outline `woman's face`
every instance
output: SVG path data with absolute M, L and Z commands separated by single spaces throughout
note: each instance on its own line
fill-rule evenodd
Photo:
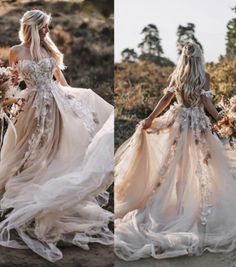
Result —
M 48 32 L 49 32 L 48 24 L 47 24 L 39 30 L 40 39 L 43 40 Z

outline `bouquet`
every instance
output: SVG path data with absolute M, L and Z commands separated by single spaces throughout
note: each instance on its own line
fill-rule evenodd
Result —
M 234 96 L 229 99 L 225 100 L 227 99 L 222 98 L 219 104 L 222 110 L 221 112 L 224 114 L 223 118 L 218 121 L 213 127 L 213 131 L 215 131 L 220 138 L 225 138 L 229 140 L 229 143 L 233 149 L 234 148 L 236 147 L 236 96 Z
M 19 90 L 17 84 L 18 86 L 18 76 L 13 68 L 7 67 L 8 68 L 3 67 L 3 63 L 0 59 L 0 146 L 2 145 L 4 130 L 4 119 L 7 121 L 14 131 L 16 137 L 17 137 L 16 132 L 14 125 L 15 122 L 16 124 L 16 118 L 18 114 L 22 111 L 22 107 L 24 103 L 25 100 L 21 98 L 17 98 L 17 93 Z M 17 112 L 11 110 L 14 110 L 12 109 L 11 109 L 12 105 L 17 105 Z

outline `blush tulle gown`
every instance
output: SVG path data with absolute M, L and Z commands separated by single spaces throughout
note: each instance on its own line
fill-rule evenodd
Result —
M 61 86 L 58 82 L 54 81 L 52 72 L 56 62 L 51 58 L 45 58 L 36 63 L 30 60 L 20 60 L 16 66 L 21 77 L 26 82 L 27 88 L 21 92 L 21 97 L 26 99 L 23 112 L 19 114 L 15 127 L 17 135 L 16 139 L 13 129 L 9 127 L 6 133 L 1 151 L 0 172 L 1 210 L 3 215 L 0 225 L 0 245 L 16 248 L 29 248 L 48 260 L 53 262 L 62 258 L 62 254 L 57 245 L 59 240 L 71 243 L 85 249 L 89 249 L 88 243 L 93 242 L 109 245 L 113 243 L 113 235 L 107 226 L 112 217 L 112 213 L 102 208 L 108 201 L 109 195 L 106 190 L 113 180 L 113 107 L 89 89 L 74 88 Z
M 164 115 L 155 119 L 148 130 L 143 130 L 141 124 L 137 127 L 135 133 L 118 150 L 115 157 L 116 161 L 115 174 L 115 252 L 117 256 L 127 261 L 135 260 L 151 256 L 158 259 L 174 257 L 184 255 L 200 255 L 206 250 L 213 252 L 229 252 L 236 248 L 236 170 L 229 158 L 222 143 L 211 130 L 211 124 L 205 113 L 201 95 L 210 96 L 210 92 L 204 90 L 200 91 L 194 105 L 186 105 L 178 91 L 172 87 L 167 90 L 175 93 L 177 100 Z M 236 156 L 235 151 L 231 151 L 232 155 Z

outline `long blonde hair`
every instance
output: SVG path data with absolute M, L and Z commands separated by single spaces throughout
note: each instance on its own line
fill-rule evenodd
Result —
M 53 58 L 60 69 L 64 69 L 65 67 L 63 60 L 63 55 L 51 39 L 48 33 L 46 35 L 44 39 L 40 40 L 39 30 L 45 26 L 45 25 L 49 24 L 51 19 L 51 15 L 47 14 L 40 10 L 31 10 L 26 12 L 25 12 L 23 16 L 20 21 L 21 25 L 19 33 L 19 37 L 22 43 L 30 44 L 30 52 L 33 60 L 38 61 L 43 58 L 40 47 L 40 43 L 45 48 L 49 55 L 49 56 Z
M 199 95 L 205 83 L 206 79 L 206 74 L 204 64 L 204 60 L 202 51 L 198 44 L 191 42 L 187 42 L 184 46 L 176 67 L 174 71 L 170 76 L 170 84 L 174 85 L 181 94 L 183 98 L 192 104 L 196 102 L 199 98 Z

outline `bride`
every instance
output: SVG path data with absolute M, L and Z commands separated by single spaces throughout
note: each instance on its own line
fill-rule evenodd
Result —
M 158 259 L 174 257 L 182 255 L 200 255 L 206 250 L 213 252 L 229 252 L 236 248 L 236 183 L 230 170 L 230 163 L 227 158 L 223 146 L 217 136 L 211 133 L 211 122 L 206 115 L 204 109 L 217 121 L 223 116 L 217 111 L 212 103 L 209 89 L 210 83 L 210 76 L 205 72 L 202 52 L 197 44 L 188 42 L 183 49 L 176 68 L 171 76 L 170 84 L 162 98 L 148 118 L 139 124 L 133 136 L 122 145 L 118 150 L 115 157 L 116 164 L 115 171 L 115 212 L 116 216 L 115 225 L 115 252 L 120 258 L 129 261 L 152 256 Z M 171 102 L 175 95 L 177 100 L 164 115 L 157 117 Z
M 106 190 L 113 180 L 112 174 L 113 168 L 113 107 L 97 95 L 91 89 L 73 88 L 68 85 L 61 71 L 65 68 L 63 61 L 63 56 L 50 38 L 48 26 L 50 21 L 50 16 L 39 10 L 26 11 L 21 20 L 21 27 L 19 33 L 21 44 L 10 48 L 9 64 L 15 69 L 20 79 L 25 81 L 27 88 L 20 92 L 20 97 L 25 99 L 23 110 L 18 116 L 15 124 L 16 138 L 12 128 L 8 128 L 5 135 L 1 151 L 0 172 L 0 190 L 2 218 L 0 224 L 0 245 L 15 248 L 29 248 L 46 259 L 53 262 L 62 258 L 62 254 L 57 245 L 58 241 L 68 242 L 88 250 L 88 242 L 96 242 L 106 245 L 112 244 L 113 236 L 107 225 L 112 219 L 112 213 L 102 208 L 108 201 L 108 194 Z

